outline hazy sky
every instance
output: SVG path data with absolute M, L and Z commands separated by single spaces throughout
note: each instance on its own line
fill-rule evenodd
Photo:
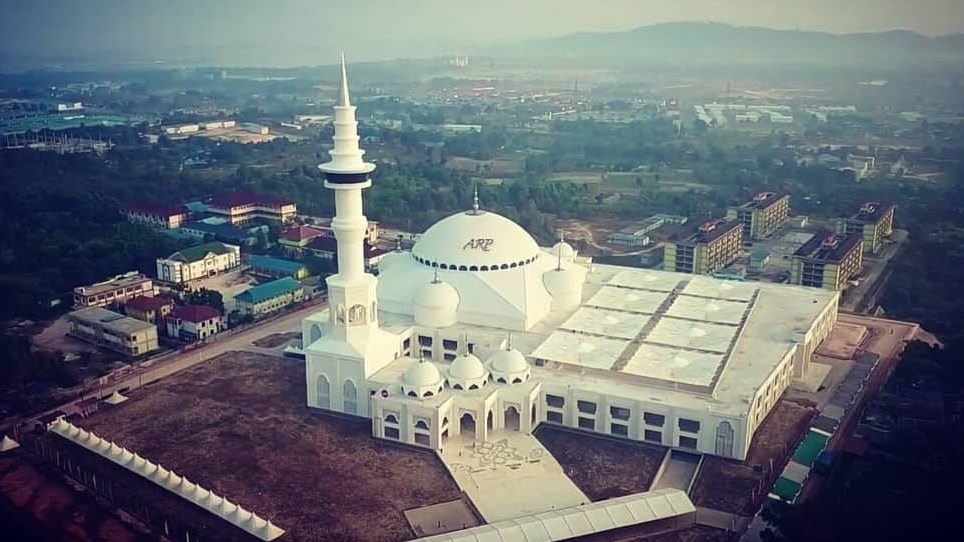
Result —
M 843 32 L 908 29 L 931 35 L 964 32 L 964 0 L 467 0 L 0 0 L 0 45 L 7 54 L 86 54 L 107 52 L 134 57 L 208 54 L 213 58 L 247 59 L 252 63 L 301 64 L 329 63 L 328 55 L 341 48 L 357 60 L 462 52 L 489 43 L 586 31 L 623 30 L 666 21 L 719 21 L 733 24 Z

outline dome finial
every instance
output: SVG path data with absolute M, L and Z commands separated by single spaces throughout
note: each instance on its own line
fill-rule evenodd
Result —
M 473 199 L 473 212 L 478 214 L 479 210 L 479 206 L 478 187 L 478 182 L 476 182 L 474 186 Z
M 402 236 L 400 233 L 396 238 L 396 248 L 395 246 L 396 251 L 402 251 Z
M 512 344 L 511 346 L 512 340 L 512 335 L 510 331 L 507 335 L 506 345 L 506 349 L 507 351 L 512 349 Z
M 437 284 L 441 282 L 439 276 L 439 272 L 438 268 L 434 268 L 434 275 L 432 283 Z
M 341 56 L 341 75 L 339 92 L 338 105 L 343 107 L 350 106 L 346 65 L 344 54 L 342 51 Z

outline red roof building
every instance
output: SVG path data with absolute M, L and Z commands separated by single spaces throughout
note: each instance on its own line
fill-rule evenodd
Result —
M 208 211 L 226 218 L 233 225 L 243 224 L 256 218 L 261 218 L 286 223 L 294 219 L 297 213 L 297 205 L 292 201 L 249 190 L 240 190 L 219 195 L 212 198 L 207 203 Z
M 166 321 L 166 327 L 169 336 L 180 338 L 184 340 L 196 341 L 205 339 L 216 334 L 225 328 L 221 312 L 212 307 L 204 305 L 186 305 L 175 307 Z
M 173 300 L 167 297 L 161 296 L 137 296 L 127 301 L 124 307 L 124 311 L 129 316 L 150 323 L 156 323 L 161 321 L 171 313 L 173 306 Z
M 162 229 L 175 229 L 180 227 L 187 219 L 189 215 L 188 209 L 181 205 L 166 205 L 155 202 L 133 202 L 124 206 L 122 212 L 126 214 L 129 222 L 143 224 Z

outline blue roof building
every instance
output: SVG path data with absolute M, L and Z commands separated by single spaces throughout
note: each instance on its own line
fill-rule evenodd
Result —
M 271 277 L 283 277 L 288 276 L 297 279 L 302 279 L 308 276 L 309 272 L 306 266 L 302 263 L 297 261 L 285 259 L 262 255 L 251 255 L 247 257 L 247 262 L 250 266 L 253 273 Z
M 305 296 L 303 286 L 299 281 L 290 277 L 286 277 L 253 287 L 234 296 L 237 306 L 237 310 L 243 315 L 258 318 L 277 311 L 303 300 Z

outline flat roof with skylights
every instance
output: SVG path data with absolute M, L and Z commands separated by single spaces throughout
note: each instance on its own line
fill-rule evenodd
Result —
M 563 329 L 578 331 L 595 335 L 627 339 L 634 339 L 646 324 L 650 317 L 645 315 L 621 311 L 609 310 L 591 307 L 581 307 L 559 327 Z

